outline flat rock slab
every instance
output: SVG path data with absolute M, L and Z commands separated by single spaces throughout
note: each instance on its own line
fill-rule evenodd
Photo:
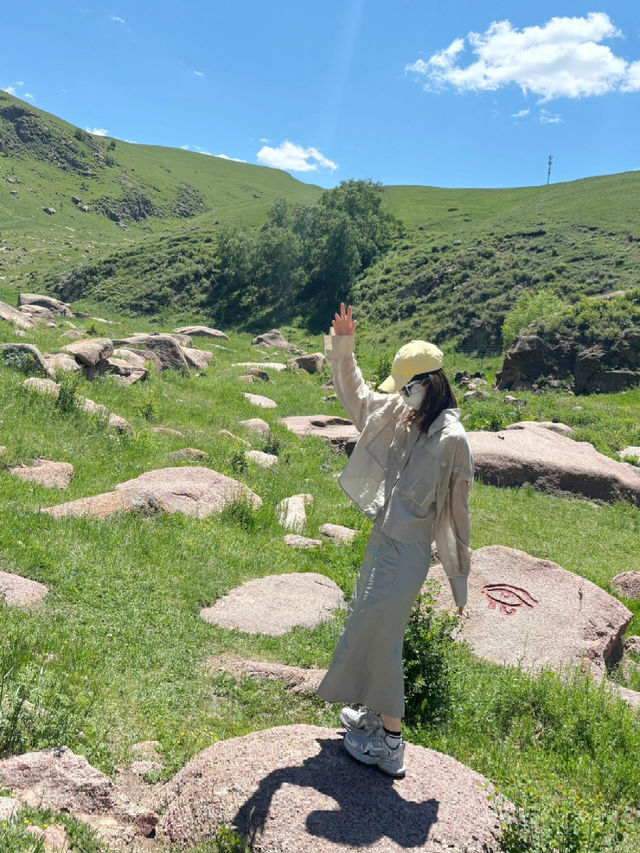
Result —
M 168 427 L 159 426 L 149 428 L 149 432 L 156 434 L 176 436 L 183 437 L 184 435 L 182 432 L 176 429 Z
M 263 408 L 277 408 L 277 403 L 272 400 L 271 399 L 261 395 L 255 395 L 250 393 L 244 392 L 243 395 L 251 404 Z
M 183 334 L 195 337 L 199 336 L 204 337 L 219 339 L 229 340 L 229 337 L 223 332 L 213 328 L 205 326 L 199 326 L 187 326 L 178 328 L 173 330 L 174 334 Z
M 244 427 L 260 435 L 268 435 L 270 432 L 270 427 L 265 421 L 259 418 L 253 418 L 251 419 L 243 420 L 239 422 L 239 425 Z
M 127 512 L 137 509 L 149 512 L 181 513 L 202 518 L 221 512 L 227 504 L 246 497 L 256 508 L 262 505 L 261 499 L 246 486 L 231 478 L 205 467 L 194 466 L 165 468 L 147 472 L 136 478 L 117 485 L 115 491 L 46 508 L 41 510 L 57 518 L 72 516 L 87 516 L 103 519 L 120 512 Z
M 326 523 L 320 527 L 320 533 L 327 539 L 337 545 L 347 545 L 351 544 L 358 534 L 358 531 L 341 525 Z
M 408 849 L 425 853 L 442 853 L 455 850 L 477 853 L 496 851 L 499 825 L 487 802 L 487 793 L 491 788 L 487 779 L 449 756 L 407 743 L 405 754 L 407 777 L 394 781 L 348 757 L 340 736 L 333 729 L 303 725 L 278 727 L 217 743 L 196 755 L 161 791 L 168 807 L 157 828 L 158 839 L 177 844 L 205 841 L 218 821 L 231 824 L 250 837 L 255 853 L 364 851 L 368 853 L 399 853 Z
M 36 377 L 30 377 L 23 382 L 24 386 L 39 393 L 48 394 L 57 398 L 60 390 L 60 385 L 53 380 Z
M 20 307 L 32 305 L 41 306 L 53 313 L 61 316 L 70 317 L 73 315 L 69 304 L 55 298 L 44 295 L 21 293 L 18 298 L 18 303 Z
M 517 666 L 521 663 L 536 670 L 545 666 L 557 669 L 582 664 L 585 659 L 604 665 L 621 646 L 623 636 L 633 614 L 615 598 L 591 582 L 549 561 L 533 557 L 522 551 L 501 546 L 489 546 L 475 551 L 471 558 L 471 569 L 468 580 L 468 604 L 461 628 L 461 639 L 467 640 L 478 657 L 494 663 Z M 442 607 L 453 608 L 454 602 L 446 576 L 440 564 L 429 569 L 428 580 L 436 579 L 442 588 L 436 600 Z
M 273 468 L 278 462 L 278 457 L 277 455 L 255 450 L 249 450 L 245 455 L 248 460 L 256 464 L 260 467 L 267 469 Z
M 40 459 L 36 459 L 29 465 L 22 465 L 9 468 L 8 473 L 24 481 L 34 483 L 49 488 L 65 489 L 69 487 L 74 470 L 70 463 Z
M 490 432 L 480 431 L 467 433 L 473 455 L 476 475 L 489 484 L 500 486 L 520 486 L 528 482 L 540 490 L 556 493 L 570 493 L 607 501 L 626 501 L 640 505 L 640 472 L 626 464 L 599 453 L 590 443 L 578 442 L 533 424 L 527 428 Z
M 640 572 L 632 571 L 617 574 L 610 582 L 612 590 L 617 594 L 629 599 L 640 599 Z
M 305 437 L 310 435 L 324 438 L 332 442 L 355 440 L 359 437 L 359 432 L 351 421 L 341 417 L 319 414 L 321 415 L 293 416 L 280 419 L 292 433 L 300 437 Z
M 313 505 L 313 495 L 305 493 L 291 496 L 280 501 L 277 507 L 279 514 L 279 524 L 285 529 L 298 534 L 302 531 L 306 522 L 306 506 Z
M 345 606 L 344 597 L 339 587 L 326 576 L 316 573 L 288 573 L 268 576 L 249 581 L 232 590 L 213 605 L 202 609 L 199 614 L 206 622 L 230 629 L 237 629 L 246 633 L 276 636 L 284 634 L 296 626 L 314 627 L 332 617 L 334 611 Z
M 287 369 L 287 364 L 276 362 L 241 362 L 232 364 L 233 367 L 239 367 L 252 368 L 267 371 L 272 370 L 276 372 L 281 372 Z
M 328 670 L 317 668 L 306 668 L 269 661 L 250 660 L 229 654 L 224 654 L 217 657 L 209 658 L 206 662 L 208 667 L 213 671 L 222 671 L 227 672 L 237 677 L 247 677 L 257 680 L 275 680 L 284 681 L 288 689 L 292 692 L 307 695 L 313 695 Z
M 534 427 L 547 429 L 560 435 L 571 436 L 574 432 L 573 428 L 565 424 L 558 422 L 519 421 L 506 427 L 507 430 L 524 429 Z
M 48 588 L 43 584 L 20 576 L 15 574 L 0 571 L 0 596 L 8 606 L 30 606 L 43 599 L 48 592 Z
M 321 548 L 323 544 L 321 540 L 304 537 L 293 533 L 285 535 L 284 540 L 283 539 L 285 545 L 292 548 L 303 549 L 314 549 Z
M 109 777 L 91 766 L 83 756 L 74 754 L 67 746 L 13 756 L 0 760 L 0 787 L 7 788 L 22 805 L 68 813 L 93 827 L 101 840 L 118 848 L 132 843 L 136 837 L 150 836 L 154 831 L 158 818 L 153 812 L 141 809 L 129 800 L 114 784 Z

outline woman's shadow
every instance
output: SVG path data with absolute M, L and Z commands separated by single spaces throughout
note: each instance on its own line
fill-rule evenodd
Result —
M 420 847 L 427 841 L 431 826 L 438 821 L 439 802 L 433 799 L 417 802 L 405 800 L 398 794 L 392 778 L 371 767 L 364 766 L 347 756 L 340 739 L 316 739 L 320 746 L 320 753 L 307 759 L 302 764 L 284 767 L 273 771 L 262 779 L 257 790 L 240 808 L 233 819 L 235 827 L 252 842 L 263 832 L 274 795 L 284 784 L 312 788 L 334 800 L 340 808 L 334 810 L 318 810 L 310 812 L 305 820 L 308 834 L 336 843 L 358 847 L 370 845 L 386 836 L 403 848 Z M 297 805 L 300 812 L 301 798 Z

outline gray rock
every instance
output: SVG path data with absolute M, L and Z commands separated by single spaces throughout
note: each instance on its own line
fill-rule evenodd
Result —
M 300 549 L 314 549 L 321 548 L 323 544 L 321 540 L 304 537 L 296 534 L 287 534 L 284 538 L 284 542 L 288 547 Z
M 208 468 L 195 466 L 186 466 L 153 470 L 116 486 L 114 491 L 46 508 L 41 510 L 57 518 L 71 516 L 88 516 L 103 519 L 115 514 L 139 509 L 151 513 L 162 511 L 169 513 L 179 512 L 200 518 L 221 512 L 228 504 L 239 499 L 246 499 L 256 508 L 262 505 L 262 500 L 245 485 Z
M 6 303 L 0 301 L 0 319 L 10 322 L 20 330 L 33 330 L 36 326 L 35 322 L 30 318 Z
M 26 482 L 35 483 L 44 487 L 63 489 L 67 489 L 72 479 L 74 468 L 70 463 L 53 461 L 44 459 L 34 459 L 31 465 L 21 465 L 8 468 L 8 473 Z
M 70 329 L 61 334 L 60 338 L 66 340 L 70 340 L 75 341 L 85 339 L 85 334 L 78 330 Z
M 21 313 L 25 314 L 37 323 L 43 323 L 52 324 L 55 326 L 55 314 L 47 308 L 39 305 L 25 305 L 20 308 Z
M 185 326 L 173 330 L 173 334 L 185 334 L 194 337 L 199 336 L 220 339 L 229 340 L 228 335 L 216 329 L 205 326 Z
M 633 614 L 616 599 L 596 585 L 550 561 L 536 558 L 519 550 L 498 546 L 490 546 L 474 551 L 471 560 L 471 569 L 468 579 L 468 603 L 460 637 L 469 643 L 477 656 L 494 663 L 517 666 L 521 663 L 536 670 L 544 666 L 560 669 L 567 666 L 580 666 L 585 659 L 604 665 L 619 653 L 624 633 Z M 436 600 L 441 607 L 454 608 L 454 602 L 446 576 L 440 564 L 429 569 L 428 579 L 436 579 L 442 588 Z
M 259 370 L 281 372 L 286 370 L 287 365 L 279 362 L 242 362 L 238 363 L 233 363 L 231 367 L 239 367 L 254 368 Z
M 55 298 L 44 295 L 21 293 L 18 299 L 19 306 L 27 306 L 32 305 L 45 307 L 55 315 L 67 317 L 71 317 L 72 313 L 69 304 Z
M 269 425 L 263 420 L 259 418 L 253 418 L 245 420 L 239 421 L 239 425 L 244 427 L 260 435 L 269 435 L 270 431 Z
M 212 353 L 207 351 L 185 346 L 182 346 L 182 351 L 189 366 L 198 369 L 205 369 L 213 357 Z
M 589 443 L 580 442 L 532 424 L 524 429 L 515 429 L 496 432 L 469 432 L 468 436 L 474 459 L 475 470 L 478 477 L 488 483 L 500 486 L 519 486 L 528 483 L 541 490 L 556 493 L 570 493 L 607 501 L 626 501 L 640 505 L 640 472 L 625 463 L 618 462 L 600 453 Z
M 351 440 L 355 441 L 359 436 L 359 432 L 350 420 L 336 416 L 319 414 L 321 415 L 293 416 L 284 418 L 280 421 L 285 424 L 289 430 L 299 437 L 314 436 L 322 437 L 331 442 L 336 442 Z
M 119 347 L 114 349 L 113 353 L 111 358 L 120 360 L 133 368 L 140 369 L 146 369 L 146 362 L 145 358 L 135 352 L 134 351 L 124 347 Z
M 259 345 L 283 349 L 300 354 L 302 352 L 298 348 L 291 344 L 286 340 L 278 329 L 272 329 L 271 331 L 258 335 L 252 339 L 251 344 L 255 346 Z
M 574 432 L 573 428 L 565 424 L 558 422 L 521 421 L 510 425 L 506 427 L 506 430 L 516 430 L 527 429 L 534 427 L 547 429 L 560 435 L 571 436 Z
M 186 374 L 189 372 L 189 365 L 182 350 L 182 346 L 173 336 L 164 334 L 137 334 L 128 338 L 115 341 L 116 346 L 122 346 L 136 350 L 145 349 L 151 350 L 158 358 L 163 369 L 174 369 Z
M 248 581 L 228 593 L 211 606 L 200 609 L 200 616 L 204 621 L 229 629 L 237 629 L 246 633 L 278 636 L 286 633 L 296 626 L 314 627 L 332 617 L 335 611 L 344 607 L 345 603 L 342 592 L 336 584 L 324 575 L 309 572 L 272 575 Z
M 38 393 L 51 395 L 56 398 L 58 397 L 60 389 L 60 385 L 53 380 L 34 377 L 25 380 L 23 384 L 26 387 Z
M 77 372 L 81 371 L 81 367 L 75 359 L 71 355 L 64 353 L 56 353 L 54 354 L 45 354 L 43 358 L 46 370 L 49 377 L 54 379 L 58 372 Z
M 640 447 L 636 446 L 628 446 L 617 452 L 621 458 L 633 458 L 639 462 L 640 462 Z
M 512 395 L 505 395 L 504 400 L 505 404 L 517 406 L 521 407 L 525 407 L 528 402 L 524 399 L 519 399 Z
M 276 508 L 279 514 L 279 524 L 285 529 L 300 534 L 306 523 L 306 506 L 313 504 L 313 496 L 310 494 L 297 494 L 280 501 Z
M 320 533 L 327 539 L 337 545 L 350 545 L 357 536 L 358 531 L 342 525 L 328 523 L 324 523 L 320 528 Z
M 198 754 L 162 789 L 161 798 L 168 804 L 157 828 L 158 841 L 168 844 L 184 845 L 206 840 L 217 823 L 231 824 L 252 840 L 252 849 L 261 853 L 338 853 L 357 850 L 369 853 L 400 853 L 409 849 L 429 853 L 452 851 L 483 853 L 498 849 L 499 823 L 489 807 L 487 795 L 492 789 L 487 779 L 449 756 L 407 742 L 404 756 L 408 771 L 406 777 L 393 782 L 350 758 L 343 747 L 342 737 L 333 729 L 298 724 L 273 728 L 218 742 Z
M 24 343 L 5 343 L 0 346 L 0 351 L 5 362 L 9 366 L 14 367 L 24 373 L 40 375 L 46 375 L 47 371 L 45 362 L 43 356 L 39 350 L 35 345 Z
M 618 595 L 633 600 L 640 599 L 640 572 L 636 571 L 629 571 L 618 574 L 611 579 L 610 584 L 613 591 Z
M 14 821 L 17 816 L 19 809 L 19 804 L 17 800 L 11 797 L 2 796 L 0 799 L 0 824 L 4 823 L 8 824 Z
M 168 427 L 160 426 L 156 427 L 150 427 L 149 432 L 156 434 L 161 434 L 175 436 L 183 437 L 183 433 L 179 430 Z
M 95 367 L 100 363 L 112 356 L 114 349 L 113 343 L 110 339 L 102 338 L 93 338 L 89 339 L 76 341 L 62 347 L 64 351 L 71 354 L 81 365 L 89 367 Z
M 245 392 L 244 391 L 243 395 L 252 405 L 263 408 L 276 408 L 277 404 L 271 399 L 261 395 L 256 395 Z
M 201 450 L 193 448 L 184 448 L 172 452 L 168 455 L 174 460 L 179 461 L 199 461 L 207 458 L 208 454 Z
M 246 459 L 256 464 L 260 467 L 267 469 L 273 468 L 278 462 L 278 456 L 273 454 L 268 453 L 257 450 L 250 450 L 245 453 Z
M 48 588 L 43 584 L 20 576 L 15 574 L 0 571 L 0 595 L 4 600 L 6 604 L 11 606 L 28 607 L 40 601 L 48 592 Z
M 292 359 L 288 361 L 288 365 L 296 365 L 301 369 L 311 374 L 318 372 L 323 367 L 326 365 L 326 358 L 323 353 L 318 352 L 311 354 L 304 354 Z

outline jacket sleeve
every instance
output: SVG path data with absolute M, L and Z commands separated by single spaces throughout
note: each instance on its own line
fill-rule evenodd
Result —
M 389 400 L 389 395 L 372 391 L 365 383 L 360 370 L 353 355 L 354 347 L 354 335 L 336 335 L 332 333 L 324 336 L 324 347 L 327 360 L 332 364 L 334 386 L 339 400 L 358 430 L 362 431 L 369 416 Z
M 468 441 L 465 436 L 457 439 L 456 446 L 447 493 L 441 511 L 436 519 L 435 534 L 436 547 L 443 567 L 448 577 L 454 599 L 457 606 L 464 606 L 467 601 L 467 579 L 470 569 L 470 515 L 468 505 L 468 496 L 473 480 L 473 461 Z

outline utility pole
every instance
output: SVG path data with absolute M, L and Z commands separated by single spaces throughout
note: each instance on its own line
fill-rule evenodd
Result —
M 547 181 L 547 185 L 549 185 L 550 181 L 550 176 L 553 158 L 553 154 L 550 154 L 548 158 L 548 168 Z

